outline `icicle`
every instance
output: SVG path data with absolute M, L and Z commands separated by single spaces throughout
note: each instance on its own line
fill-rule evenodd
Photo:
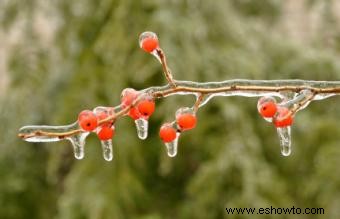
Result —
M 279 137 L 281 150 L 281 154 L 284 156 L 289 156 L 291 153 L 291 128 L 290 126 L 286 126 L 288 127 L 277 128 L 277 132 Z
M 143 118 L 139 118 L 141 119 L 136 119 L 135 121 L 138 137 L 143 140 L 147 138 L 148 134 L 148 120 L 147 120 Z
M 109 140 L 101 141 L 102 148 L 103 152 L 103 156 L 106 161 L 111 161 L 113 158 L 113 152 L 112 141 L 110 138 Z
M 89 134 L 89 132 L 81 132 L 83 133 L 76 134 L 66 138 L 66 139 L 70 141 L 73 147 L 74 151 L 74 155 L 76 159 L 83 159 L 84 157 L 84 152 L 85 140 L 86 138 Z
M 175 157 L 177 155 L 178 145 L 178 138 L 179 140 L 180 133 L 177 133 L 176 139 L 174 141 L 167 143 L 165 143 L 165 145 L 167 149 L 167 153 L 169 157 Z

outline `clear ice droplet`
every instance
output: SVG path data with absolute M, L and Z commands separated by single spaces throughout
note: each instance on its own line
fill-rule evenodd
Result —
M 277 131 L 279 138 L 281 150 L 281 154 L 284 156 L 289 156 L 291 153 L 291 127 L 289 126 L 287 127 L 277 128 Z
M 84 152 L 85 140 L 86 138 L 89 134 L 89 132 L 81 132 L 83 133 L 76 134 L 66 138 L 66 139 L 70 141 L 73 147 L 74 153 L 75 158 L 78 159 L 83 159 L 85 154 Z
M 181 133 L 177 133 L 177 135 L 175 139 L 171 142 L 165 143 L 166 149 L 167 149 L 167 153 L 169 157 L 175 157 L 177 155 L 178 147 L 178 141 L 180 134 Z
M 113 158 L 113 150 L 112 141 L 110 138 L 109 140 L 101 141 L 102 148 L 103 154 L 103 158 L 107 161 L 111 161 Z
M 138 137 L 143 140 L 147 138 L 148 134 L 148 120 L 147 120 L 143 118 L 139 118 L 141 119 L 136 119 L 135 122 L 136 127 L 137 131 Z

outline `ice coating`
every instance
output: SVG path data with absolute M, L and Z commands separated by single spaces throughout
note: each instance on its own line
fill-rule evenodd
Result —
M 288 99 L 279 105 L 284 106 L 290 108 L 297 108 L 297 111 L 301 110 L 307 107 L 309 104 L 315 97 L 312 91 L 310 90 L 303 90 L 300 92 L 295 94 L 292 98 Z
M 79 122 L 76 122 L 69 125 L 61 126 L 48 126 L 44 125 L 38 126 L 40 125 L 30 126 L 25 126 L 19 129 L 19 135 L 33 135 L 31 136 L 33 137 L 28 137 L 24 139 L 25 141 L 32 142 L 54 142 L 59 141 L 65 139 L 66 135 L 65 137 L 61 137 L 60 135 L 47 135 L 44 133 L 69 133 L 79 128 L 78 123 Z M 37 133 L 34 135 L 31 134 Z
M 114 115 L 116 109 L 113 107 L 97 106 L 99 107 L 94 108 L 93 111 L 95 114 L 99 114 L 99 113 L 103 112 L 107 113 L 108 116 Z
M 144 32 L 139 35 L 139 39 L 138 40 L 140 48 L 144 47 L 143 46 L 143 44 L 142 46 L 144 40 L 148 38 L 156 39 L 158 42 L 158 39 L 157 34 L 151 31 L 146 31 Z

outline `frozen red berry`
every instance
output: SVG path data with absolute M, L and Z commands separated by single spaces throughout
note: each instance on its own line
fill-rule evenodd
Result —
M 137 91 L 132 88 L 127 88 L 123 90 L 121 96 L 121 103 L 123 107 L 126 107 L 131 106 L 137 97 L 138 95 L 138 91 Z
M 163 124 L 160 129 L 159 135 L 163 142 L 167 143 L 171 142 L 175 140 L 177 136 L 177 132 L 175 128 L 170 124 L 166 123 L 168 124 Z
M 92 111 L 88 110 L 81 111 L 78 117 L 78 122 L 80 127 L 85 131 L 92 131 L 97 128 L 98 121 L 96 116 Z
M 100 111 L 96 113 L 96 114 L 98 121 L 99 122 L 107 118 L 108 116 L 109 118 L 109 112 L 105 111 Z M 111 126 L 113 124 L 112 121 L 107 121 L 109 122 L 106 122 L 100 125 L 103 126 Z
M 141 117 L 142 117 L 140 113 L 136 107 L 131 107 L 128 113 L 128 117 L 129 115 L 132 119 L 136 120 L 140 118 Z
M 271 118 L 275 115 L 277 111 L 277 107 L 276 100 L 272 97 L 261 97 L 258 102 L 257 109 L 258 107 L 258 111 L 262 117 L 267 118 Z
M 159 47 L 159 44 L 158 39 L 156 34 L 152 32 L 144 32 L 140 35 L 139 40 L 140 47 L 146 52 L 152 53 L 150 52 L 152 52 Z
M 102 126 L 98 128 L 97 135 L 100 140 L 105 140 L 103 141 L 108 140 L 113 138 L 111 137 L 113 137 L 115 133 L 114 126 L 110 127 L 111 126 Z
M 276 127 L 281 127 L 279 128 L 290 126 L 292 125 L 294 120 L 293 121 L 293 116 L 291 114 L 290 110 L 286 107 L 278 107 L 276 116 L 274 118 L 273 122 Z
M 137 108 L 140 114 L 144 117 L 148 117 L 152 115 L 155 110 L 155 102 L 151 99 L 144 99 L 146 100 L 142 100 L 137 104 Z
M 197 121 L 196 116 L 193 114 L 188 113 L 184 113 L 177 116 L 176 121 L 181 130 L 189 130 L 195 128 Z
M 193 129 L 196 126 L 197 120 L 195 113 L 192 108 L 184 107 L 182 108 L 181 108 L 176 111 L 176 120 L 177 124 L 181 131 Z

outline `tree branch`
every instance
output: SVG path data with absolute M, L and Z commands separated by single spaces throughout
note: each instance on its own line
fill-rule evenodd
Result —
M 313 81 L 294 79 L 296 80 L 256 80 L 236 79 L 217 82 L 199 82 L 175 80 L 167 64 L 165 55 L 162 49 L 158 47 L 151 54 L 155 56 L 161 63 L 164 75 L 168 83 L 164 86 L 158 86 L 150 87 L 140 91 L 136 98 L 130 106 L 125 106 L 119 105 L 115 107 L 103 107 L 113 113 L 98 122 L 99 126 L 111 121 L 113 123 L 118 119 L 129 114 L 130 109 L 136 106 L 141 99 L 146 93 L 154 99 L 160 99 L 172 95 L 195 95 L 197 98 L 193 108 L 195 112 L 209 101 L 213 96 L 241 96 L 250 97 L 273 96 L 280 98 L 283 102 L 279 103 L 289 108 L 289 112 L 286 116 L 292 116 L 298 111 L 307 106 L 311 101 L 324 99 L 336 95 L 340 95 L 340 81 Z M 80 128 L 78 121 L 72 124 L 64 126 L 25 126 L 20 129 L 18 136 L 26 141 L 37 142 L 47 142 L 70 139 L 76 150 L 84 146 L 82 146 L 88 133 Z M 285 132 L 279 133 L 281 137 L 290 132 L 290 126 L 286 129 L 277 129 Z M 107 142 L 102 140 L 102 144 L 105 146 Z M 83 156 L 79 155 L 79 159 Z M 286 142 L 291 142 L 285 139 Z
M 277 96 L 283 98 L 284 94 L 280 92 L 287 92 L 298 93 L 304 90 L 310 90 L 313 94 L 309 99 L 305 99 L 303 103 L 300 106 L 313 99 L 321 99 L 335 95 L 340 95 L 340 81 L 316 81 L 294 80 L 228 80 L 221 82 L 213 82 L 201 83 L 189 81 L 175 81 L 177 87 L 172 87 L 168 85 L 160 87 L 152 87 L 144 89 L 142 92 L 146 93 L 146 92 L 159 99 L 172 95 L 180 94 L 181 95 L 197 95 L 203 98 L 202 94 L 206 95 L 237 96 L 258 97 L 268 95 Z M 41 130 L 36 130 L 30 133 L 20 132 L 18 136 L 24 139 L 31 138 L 37 136 L 43 136 L 58 137 L 61 139 L 82 132 L 82 130 L 78 128 L 74 130 L 65 132 L 48 132 L 44 131 L 44 127 L 42 125 Z M 112 122 L 126 115 L 130 108 L 126 108 L 122 109 L 119 105 L 113 108 L 116 110 L 114 115 L 110 116 L 103 120 L 99 121 L 99 125 L 110 121 Z M 300 108 L 294 108 L 291 113 L 293 114 Z

